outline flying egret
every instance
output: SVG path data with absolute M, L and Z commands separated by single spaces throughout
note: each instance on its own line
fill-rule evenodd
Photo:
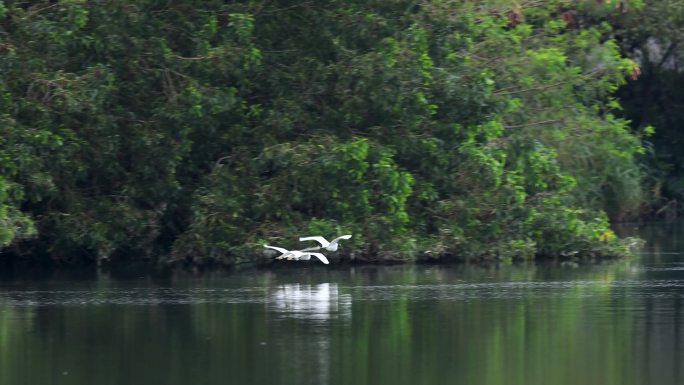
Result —
M 338 248 L 338 242 L 343 239 L 346 240 L 352 238 L 352 234 L 348 235 L 344 235 L 337 238 L 329 242 L 324 238 L 322 236 L 300 237 L 299 240 L 300 241 L 314 240 L 320 243 L 322 248 L 324 248 L 329 251 L 336 251 Z
M 275 250 L 282 252 L 280 256 L 276 257 L 276 259 L 299 260 L 310 260 L 312 256 L 316 257 L 325 264 L 329 264 L 328 259 L 321 253 L 311 252 L 315 250 L 321 249 L 319 247 L 313 248 L 308 248 L 300 250 L 288 250 L 283 248 L 266 245 L 263 247 Z

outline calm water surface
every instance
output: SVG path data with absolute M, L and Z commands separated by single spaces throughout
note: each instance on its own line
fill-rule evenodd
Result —
M 487 267 L 466 266 L 372 267 L 334 268 L 302 263 L 284 269 L 191 277 L 113 279 L 104 273 L 95 278 L 70 279 L 56 276 L 46 280 L 10 279 L 0 280 L 0 385 L 39 384 L 345 384 L 354 385 L 451 384 L 621 384 L 684 384 L 684 227 L 658 225 L 639 229 L 626 225 L 624 234 L 639 234 L 650 241 L 639 259 L 586 265 L 558 264 Z

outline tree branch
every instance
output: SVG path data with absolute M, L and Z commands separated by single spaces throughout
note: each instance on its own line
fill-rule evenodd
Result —
M 500 89 L 491 93 L 496 96 L 517 94 L 532 91 L 539 91 L 544 90 L 562 85 L 568 83 L 572 82 L 572 79 L 554 83 L 537 86 L 524 89 L 520 89 L 509 91 L 512 87 Z M 602 68 L 588 73 L 581 78 L 587 79 L 595 75 L 603 72 Z
M 542 125 L 555 123 L 562 122 L 562 120 L 560 119 L 553 119 L 549 120 L 546 120 L 515 125 L 504 125 L 504 128 L 509 129 L 516 128 L 520 128 L 532 126 Z

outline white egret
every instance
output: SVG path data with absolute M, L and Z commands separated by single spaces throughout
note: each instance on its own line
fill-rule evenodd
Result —
M 310 260 L 312 256 L 316 257 L 325 264 L 329 264 L 328 259 L 321 253 L 311 252 L 314 250 L 320 249 L 320 247 L 303 249 L 301 250 L 288 250 L 283 248 L 266 245 L 263 246 L 266 248 L 276 250 L 282 253 L 280 256 L 276 257 L 276 259 L 299 260 Z
M 343 239 L 346 240 L 352 238 L 352 234 L 348 235 L 344 235 L 334 239 L 329 243 L 325 238 L 321 236 L 301 237 L 300 236 L 299 241 L 304 241 L 311 240 L 319 242 L 322 248 L 324 248 L 329 251 L 336 251 L 338 248 L 338 242 Z

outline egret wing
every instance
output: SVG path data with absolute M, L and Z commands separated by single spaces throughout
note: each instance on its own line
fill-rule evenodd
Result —
M 304 241 L 311 240 L 316 241 L 320 243 L 322 247 L 326 247 L 331 243 L 321 236 L 312 236 L 310 237 L 301 237 L 300 236 L 299 241 Z
M 329 262 L 327 258 L 326 258 L 324 254 L 320 253 L 307 253 L 316 257 L 322 262 L 325 264 L 329 264 Z
M 352 235 L 350 234 L 348 235 L 344 235 L 334 239 L 331 243 L 338 243 L 339 240 L 346 240 L 352 238 Z
M 323 247 L 319 246 L 314 246 L 316 247 L 311 247 L 299 250 L 297 251 L 306 252 L 307 252 L 319 250 Z
M 289 253 L 289 250 L 283 248 L 266 245 L 263 246 L 266 248 L 267 248 L 271 249 L 276 250 L 282 253 L 282 254 Z

